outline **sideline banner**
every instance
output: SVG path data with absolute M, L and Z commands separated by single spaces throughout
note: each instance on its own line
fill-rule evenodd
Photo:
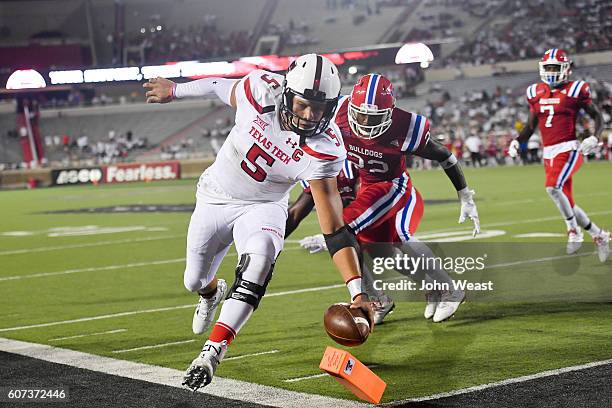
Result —
M 143 181 L 176 180 L 180 178 L 180 163 L 177 161 L 167 161 L 163 162 L 139 163 L 120 164 L 110 165 L 103 168 L 104 174 L 103 179 L 105 183 L 119 183 Z

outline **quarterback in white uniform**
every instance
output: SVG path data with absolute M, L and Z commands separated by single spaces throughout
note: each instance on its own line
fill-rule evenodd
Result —
M 195 390 L 209 383 L 228 346 L 257 307 L 266 290 L 276 259 L 283 248 L 289 191 L 297 181 L 308 181 L 316 205 L 319 222 L 332 258 L 348 287 L 353 305 L 363 309 L 372 317 L 371 303 L 362 291 L 355 236 L 345 227 L 342 216 L 342 204 L 336 184 L 336 177 L 342 167 L 346 154 L 339 129 L 331 121 L 339 98 L 340 84 L 337 67 L 326 58 L 315 54 L 308 54 L 294 60 L 285 76 L 257 69 L 240 80 L 210 78 L 179 84 L 160 77 L 145 83 L 147 103 L 165 103 L 177 98 L 194 97 L 215 93 L 221 101 L 236 108 L 235 124 L 212 165 L 204 171 L 198 182 L 196 206 L 189 225 L 184 283 L 186 288 L 200 296 L 193 319 L 192 329 L 197 335 L 207 330 L 212 323 L 218 305 L 228 293 L 218 319 L 202 351 L 187 370 L 183 384 Z M 228 291 L 224 281 L 215 277 L 218 267 L 233 241 L 239 256 L 235 282 Z

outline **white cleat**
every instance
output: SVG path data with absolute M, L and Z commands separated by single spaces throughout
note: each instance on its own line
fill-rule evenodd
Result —
M 187 387 L 194 391 L 194 392 L 210 383 L 218 366 L 223 358 L 227 350 L 227 341 L 217 342 L 213 342 L 209 340 L 205 344 L 201 352 L 196 359 L 194 359 L 184 375 L 182 385 Z
M 373 302 L 374 318 L 374 324 L 379 325 L 383 323 L 385 317 L 392 312 L 395 307 L 393 300 L 387 295 L 383 295 L 377 302 Z
M 211 298 L 205 298 L 201 296 L 195 310 L 192 323 L 192 329 L 194 334 L 202 334 L 210 327 L 214 319 L 216 310 L 223 299 L 227 290 L 227 285 L 224 279 L 219 279 L 217 285 L 217 291 Z
M 606 231 L 602 230 L 599 234 L 593 237 L 593 240 L 597 249 L 599 259 L 603 264 L 607 260 L 610 254 L 610 247 L 609 242 L 610 244 L 611 235 L 610 231 Z
M 442 291 L 440 297 L 440 301 L 437 306 L 433 318 L 433 322 L 438 323 L 446 320 L 453 316 L 461 304 L 465 299 L 465 291 L 458 289 L 456 290 L 446 291 Z
M 566 248 L 567 254 L 573 254 L 577 252 L 581 247 L 584 240 L 584 236 L 580 228 L 573 228 L 567 231 L 568 236 L 568 240 Z
M 424 311 L 424 315 L 425 319 L 431 319 L 434 315 L 437 307 L 440 301 L 440 291 L 427 291 L 425 294 L 426 302 L 426 306 Z

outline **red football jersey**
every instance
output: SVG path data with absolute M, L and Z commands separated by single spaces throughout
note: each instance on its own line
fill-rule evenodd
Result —
M 365 185 L 382 181 L 388 181 L 396 178 L 406 171 L 406 162 L 405 155 L 419 150 L 426 144 L 430 136 L 429 131 L 430 125 L 428 119 L 421 115 L 403 110 L 397 107 L 393 109 L 391 127 L 384 133 L 374 139 L 368 140 L 355 136 L 350 127 L 348 120 L 348 108 L 349 98 L 345 97 L 341 100 L 335 117 L 335 121 L 341 131 L 347 153 L 347 159 L 355 163 L 358 170 L 360 182 Z
M 537 115 L 538 119 L 538 125 L 544 146 L 551 146 L 560 143 L 576 140 L 575 128 L 578 111 L 583 107 L 592 103 L 589 85 L 586 81 L 570 81 L 560 87 L 551 90 L 545 83 L 539 83 L 529 86 L 526 93 L 530 111 Z

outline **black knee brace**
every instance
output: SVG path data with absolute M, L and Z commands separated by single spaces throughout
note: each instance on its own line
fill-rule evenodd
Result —
M 250 254 L 243 254 L 240 258 L 236 270 L 236 278 L 234 283 L 230 289 L 226 298 L 227 299 L 233 299 L 247 303 L 257 309 L 258 305 L 265 293 L 269 282 L 272 276 L 275 263 L 272 263 L 265 281 L 263 285 L 260 285 L 242 278 L 242 276 L 248 266 L 250 259 Z M 251 292 L 255 293 L 255 295 L 237 291 L 238 288 L 242 288 Z

